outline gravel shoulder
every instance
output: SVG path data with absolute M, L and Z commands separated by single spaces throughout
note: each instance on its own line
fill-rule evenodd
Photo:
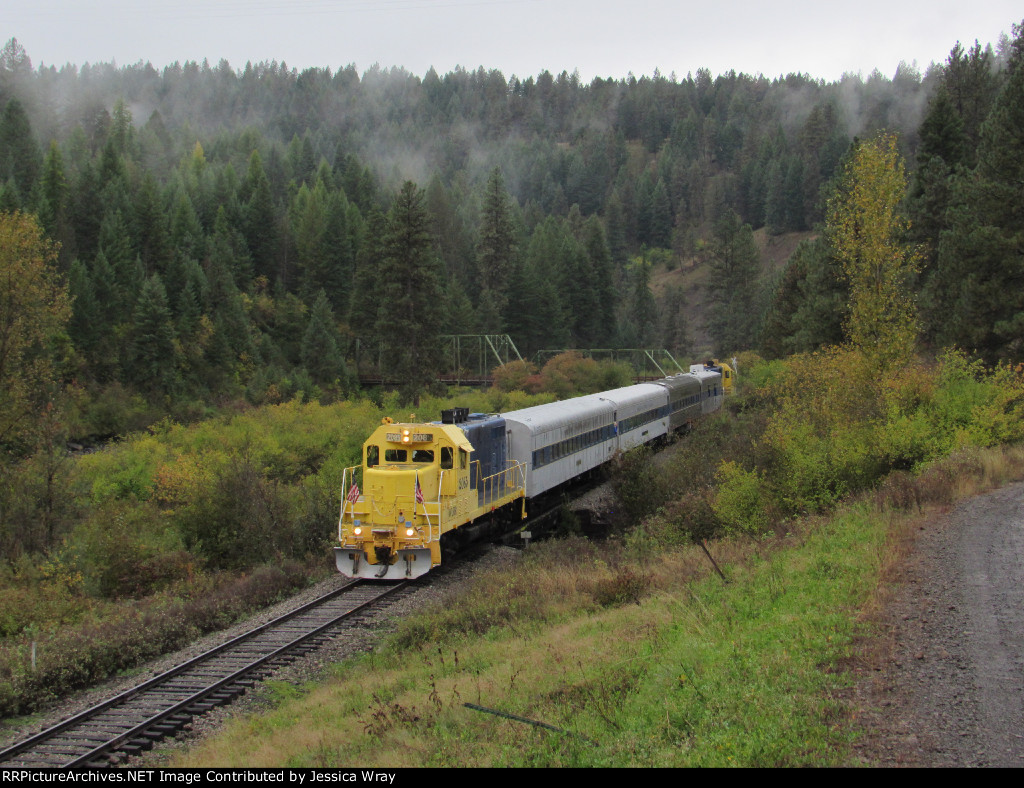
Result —
M 862 677 L 857 688 L 858 715 L 870 732 L 858 748 L 863 762 L 884 766 L 966 767 L 1024 767 L 1024 483 L 1016 483 L 963 502 L 947 514 L 922 522 L 896 590 L 881 614 L 881 635 L 871 658 L 861 667 Z

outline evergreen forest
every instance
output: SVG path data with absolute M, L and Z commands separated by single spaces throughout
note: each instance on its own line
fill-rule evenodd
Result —
M 904 207 L 911 220 L 909 240 L 926 251 L 915 279 L 925 340 L 937 345 L 957 344 L 990 360 L 1022 357 L 1019 221 L 1021 134 L 1020 39 L 953 48 L 947 61 L 925 71 L 902 63 L 895 75 L 849 75 L 832 84 L 798 73 L 775 79 L 729 72 L 582 81 L 568 72 L 521 78 L 482 68 L 419 77 L 401 69 L 293 69 L 282 63 L 175 63 L 160 70 L 147 63 L 40 66 L 11 38 L 0 55 L 0 210 L 34 218 L 69 295 L 67 325 L 51 355 L 58 377 L 73 388 L 80 436 L 119 435 L 168 415 L 187 422 L 224 405 L 344 397 L 367 373 L 405 381 L 413 398 L 439 363 L 438 334 L 509 333 L 525 358 L 544 348 L 664 347 L 682 355 L 757 350 L 772 358 L 840 340 L 847 288 L 821 226 L 827 195 L 852 141 L 892 132 L 912 176 Z M 767 261 L 765 247 L 800 240 L 789 260 Z

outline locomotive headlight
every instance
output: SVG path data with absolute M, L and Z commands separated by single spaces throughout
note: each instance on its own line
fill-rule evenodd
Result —
M 406 531 L 406 537 L 410 537 L 414 536 L 415 530 L 412 528 L 407 528 Z
M 402 443 L 409 443 L 411 439 L 410 432 L 411 431 L 407 430 L 402 430 Z
M 362 528 L 361 527 L 357 527 L 353 529 L 353 534 L 356 536 L 360 536 L 362 532 Z

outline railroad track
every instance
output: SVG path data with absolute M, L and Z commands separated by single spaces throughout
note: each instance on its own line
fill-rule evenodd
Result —
M 341 627 L 362 625 L 378 603 L 410 585 L 406 583 L 385 585 L 356 581 L 229 641 L 139 685 L 16 744 L 0 752 L 0 768 L 41 767 L 107 767 L 148 749 L 164 738 L 176 734 L 194 718 L 218 706 L 228 704 L 275 669 L 318 647 L 322 642 L 336 635 Z

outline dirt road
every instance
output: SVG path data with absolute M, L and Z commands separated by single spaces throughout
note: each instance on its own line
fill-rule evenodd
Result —
M 859 690 L 862 719 L 873 732 L 859 748 L 865 763 L 889 766 L 1024 766 L 1024 482 L 961 503 L 948 515 L 929 521 L 920 532 L 900 588 L 886 610 L 883 620 L 891 639 L 866 669 Z

